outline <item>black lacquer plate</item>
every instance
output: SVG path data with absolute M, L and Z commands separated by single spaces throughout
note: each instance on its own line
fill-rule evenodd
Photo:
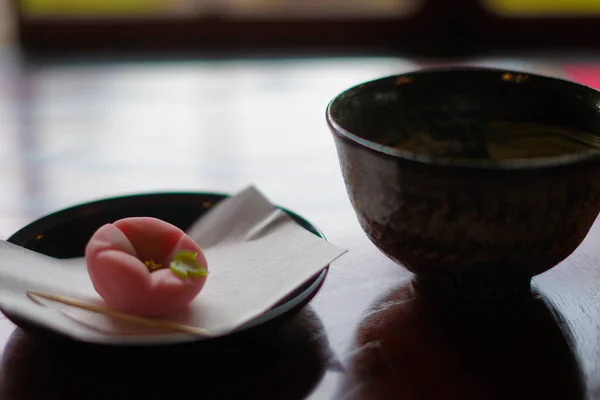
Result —
M 15 233 L 7 240 L 12 243 L 46 255 L 62 259 L 83 257 L 86 244 L 94 232 L 102 225 L 125 217 L 148 216 L 162 219 L 184 230 L 188 228 L 210 208 L 228 196 L 227 194 L 196 192 L 169 192 L 138 194 L 104 199 L 73 206 L 48 215 L 34 221 Z M 310 302 L 320 289 L 326 277 L 328 270 L 327 266 L 264 314 L 227 336 L 200 340 L 198 344 L 208 343 L 212 346 L 218 343 L 229 343 L 233 340 L 264 337 L 270 329 L 276 328 Z M 3 313 L 15 324 L 28 332 L 45 339 L 61 342 L 73 342 L 72 339 L 33 322 L 24 320 L 15 315 Z M 284 208 L 279 207 L 303 228 L 321 238 L 325 239 L 324 234 L 304 218 Z M 152 341 L 138 344 L 114 344 L 123 347 L 132 347 L 153 345 Z M 154 346 L 177 346 L 193 344 L 193 341 L 174 344 L 154 344 Z M 93 347 L 104 345 L 86 344 Z

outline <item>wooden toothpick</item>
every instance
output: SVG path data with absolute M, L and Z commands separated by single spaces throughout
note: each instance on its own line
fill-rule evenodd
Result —
M 173 331 L 205 337 L 210 336 L 208 330 L 196 327 L 167 321 L 158 320 L 124 313 L 101 306 L 85 303 L 76 299 L 64 296 L 28 291 L 27 296 L 34 301 L 40 303 L 37 297 L 52 301 L 57 302 L 92 312 L 101 314 L 125 321 L 141 325 L 165 328 Z

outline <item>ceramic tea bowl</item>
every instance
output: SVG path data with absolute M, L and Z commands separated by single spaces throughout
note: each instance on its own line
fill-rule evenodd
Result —
M 333 135 L 346 188 L 360 224 L 367 236 L 383 253 L 415 274 L 416 281 L 422 288 L 463 299 L 500 299 L 530 290 L 531 278 L 557 265 L 579 247 L 600 212 L 600 91 L 571 82 L 517 71 L 476 68 L 451 68 L 417 71 L 364 83 L 346 90 L 333 99 L 327 107 L 326 118 Z

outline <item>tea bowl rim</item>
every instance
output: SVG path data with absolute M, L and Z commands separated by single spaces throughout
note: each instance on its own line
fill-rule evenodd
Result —
M 422 68 L 398 74 L 389 75 L 362 82 L 347 88 L 336 95 L 328 103 L 326 109 L 326 121 L 333 133 L 362 147 L 397 159 L 420 164 L 434 166 L 489 170 L 527 170 L 544 169 L 569 166 L 591 162 L 600 162 L 600 148 L 583 152 L 576 152 L 558 156 L 547 157 L 491 160 L 433 156 L 429 154 L 413 152 L 384 145 L 362 137 L 341 126 L 332 114 L 332 109 L 341 98 L 349 93 L 369 87 L 383 86 L 399 79 L 417 75 L 452 74 L 473 72 L 501 74 L 515 74 L 522 75 L 553 84 L 560 84 L 586 91 L 596 93 L 600 97 L 600 91 L 589 86 L 566 79 L 549 76 L 531 72 L 502 68 L 471 66 L 451 66 L 438 68 Z M 600 102 L 599 104 L 598 118 L 600 122 Z

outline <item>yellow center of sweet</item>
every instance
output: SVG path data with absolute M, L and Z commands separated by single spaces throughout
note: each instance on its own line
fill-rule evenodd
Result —
M 145 261 L 144 263 L 150 272 L 153 272 L 162 268 L 162 264 L 155 263 L 154 260 L 147 260 L 149 261 Z

